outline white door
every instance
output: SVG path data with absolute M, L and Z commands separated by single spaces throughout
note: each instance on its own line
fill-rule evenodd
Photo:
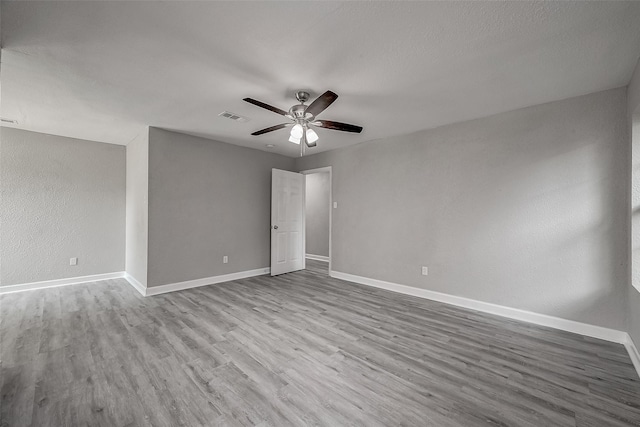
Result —
M 271 276 L 303 269 L 305 268 L 305 235 L 304 213 L 305 191 L 305 176 L 301 174 L 272 168 L 271 241 Z

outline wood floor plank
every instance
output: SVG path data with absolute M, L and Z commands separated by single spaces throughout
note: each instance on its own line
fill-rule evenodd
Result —
M 640 426 L 640 379 L 622 345 L 329 278 L 326 263 L 307 260 L 307 270 L 274 277 L 262 276 L 143 298 L 122 279 L 0 296 L 0 426 L 82 425 L 111 426 L 343 426 L 542 426 L 603 427 Z

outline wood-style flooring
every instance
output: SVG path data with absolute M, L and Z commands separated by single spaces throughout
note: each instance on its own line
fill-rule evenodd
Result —
M 255 426 L 317 425 L 322 426 L 591 426 L 640 426 L 640 382 L 624 346 L 329 278 L 324 263 L 310 261 L 308 270 L 272 278 L 264 276 L 144 298 L 122 279 L 5 295 L 0 299 L 1 375 L 0 425 L 5 426 Z

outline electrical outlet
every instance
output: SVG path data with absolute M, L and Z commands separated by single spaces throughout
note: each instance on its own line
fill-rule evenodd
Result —
M 333 202 L 333 208 L 336 209 L 337 209 L 338 205 L 338 204 L 337 202 Z
M 422 271 L 421 269 L 422 275 L 427 276 L 428 274 L 428 267 L 426 266 L 422 266 Z
M 223 256 L 223 262 L 224 264 L 228 263 L 228 256 L 224 255 L 226 256 Z
M 76 266 L 78 261 L 78 258 L 76 257 L 72 257 L 71 259 L 70 257 L 69 265 L 74 266 Z

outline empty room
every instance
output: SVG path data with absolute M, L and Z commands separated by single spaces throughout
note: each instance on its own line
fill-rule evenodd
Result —
M 449 1 L 0 1 L 0 426 L 523 426 L 620 427 L 640 424 L 640 2 Z

